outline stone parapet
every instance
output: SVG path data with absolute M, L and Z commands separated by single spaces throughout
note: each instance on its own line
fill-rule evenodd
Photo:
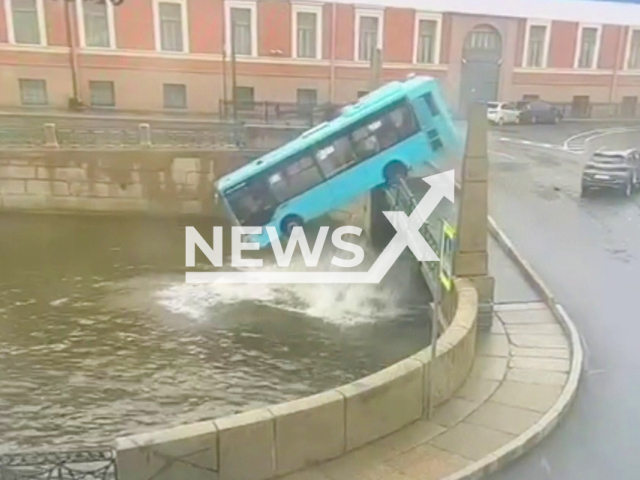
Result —
M 118 473 L 120 480 L 179 478 L 183 480 L 264 480 L 284 475 L 334 458 L 393 433 L 423 418 L 430 397 L 429 385 L 433 385 L 434 404 L 439 404 L 452 397 L 469 375 L 475 356 L 478 303 L 478 295 L 471 282 L 464 279 L 455 279 L 455 313 L 449 326 L 438 340 L 435 358 L 432 363 L 430 347 L 383 370 L 346 385 L 316 395 L 277 405 L 214 420 L 162 431 L 118 439 L 116 444 Z

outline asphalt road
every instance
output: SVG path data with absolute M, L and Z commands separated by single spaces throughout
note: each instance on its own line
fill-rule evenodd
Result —
M 514 127 L 492 132 L 490 143 L 491 155 L 491 213 L 546 282 L 573 319 L 584 341 L 586 358 L 585 373 L 576 401 L 566 418 L 549 437 L 529 453 L 489 478 L 493 480 L 635 480 L 640 478 L 640 294 L 640 192 L 630 199 L 605 194 L 586 199 L 580 199 L 580 171 L 589 153 L 577 154 L 560 149 L 568 138 L 582 131 L 600 128 L 592 125 L 564 125 L 558 126 Z M 595 137 L 582 146 L 589 150 L 601 147 L 615 148 L 640 147 L 640 131 Z M 587 135 L 572 141 L 571 148 L 577 149 Z M 529 141 L 534 144 L 520 143 L 505 138 Z

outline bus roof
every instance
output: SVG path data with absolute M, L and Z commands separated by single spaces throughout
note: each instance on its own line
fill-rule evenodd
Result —
M 263 171 L 267 170 L 281 161 L 306 149 L 334 133 L 338 132 L 357 121 L 387 105 L 403 98 L 407 92 L 417 89 L 424 89 L 426 85 L 434 81 L 433 77 L 421 76 L 402 81 L 393 81 L 383 86 L 361 98 L 355 103 L 344 108 L 340 116 L 330 121 L 318 125 L 303 133 L 298 137 L 282 146 L 268 153 L 246 165 L 228 174 L 219 180 L 218 188 L 233 186 Z

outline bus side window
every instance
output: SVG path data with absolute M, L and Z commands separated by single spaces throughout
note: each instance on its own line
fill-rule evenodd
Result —
M 354 156 L 349 139 L 348 137 L 340 137 L 328 145 L 318 150 L 316 154 L 316 158 L 324 175 L 328 177 L 332 176 L 336 172 L 354 161 Z
M 378 136 L 381 133 L 383 126 L 382 120 L 378 119 L 354 131 L 351 136 L 355 153 L 358 161 L 364 160 L 380 152 L 381 150 L 381 145 Z
M 309 157 L 303 157 L 287 165 L 270 176 L 269 181 L 272 191 L 279 202 L 283 202 L 308 190 L 321 183 L 323 179 L 321 174 L 313 160 Z
M 413 113 L 407 105 L 403 105 L 388 113 L 382 118 L 385 123 L 384 139 L 382 147 L 384 149 L 389 148 L 412 135 L 418 131 L 416 122 Z

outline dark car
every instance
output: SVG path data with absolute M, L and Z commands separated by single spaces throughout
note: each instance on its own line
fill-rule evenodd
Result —
M 547 123 L 548 124 L 555 124 L 562 120 L 563 116 L 561 111 L 549 103 L 539 100 L 533 101 L 521 101 L 517 103 L 517 107 L 520 112 L 520 123 L 531 124 Z
M 586 196 L 592 191 L 598 189 L 614 189 L 618 190 L 626 196 L 630 196 L 640 182 L 640 154 L 636 149 L 624 151 L 599 151 L 593 154 L 590 160 L 583 169 L 581 195 Z

